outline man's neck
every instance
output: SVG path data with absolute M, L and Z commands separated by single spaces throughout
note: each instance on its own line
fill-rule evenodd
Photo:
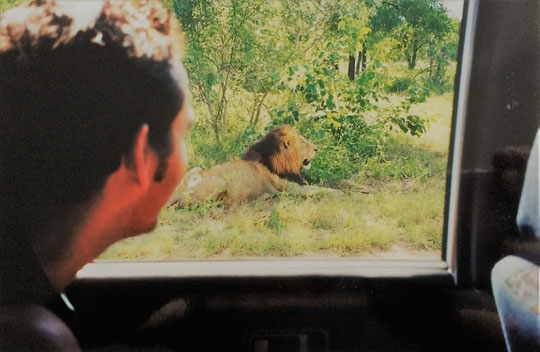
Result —
M 127 168 L 123 163 L 119 169 L 109 176 L 103 188 L 96 197 L 87 203 L 71 210 L 70 216 L 65 216 L 50 227 L 51 231 L 57 231 L 59 235 L 63 233 L 67 236 L 49 236 L 50 243 L 35 245 L 34 249 L 48 278 L 55 289 L 60 292 L 72 281 L 76 274 L 82 267 L 96 258 L 112 244 L 120 239 L 139 234 L 154 227 L 145 228 L 138 223 L 139 214 L 137 210 L 148 195 L 148 184 L 141 183 L 135 169 Z M 140 158 L 147 157 L 151 165 L 143 174 L 153 175 L 157 166 L 157 157 L 150 153 L 150 156 L 144 155 Z M 58 249 L 59 242 L 63 249 Z
M 58 254 L 59 250 L 42 244 L 40 248 L 34 247 L 38 259 L 41 263 L 44 271 L 50 281 L 52 286 L 59 292 L 63 291 L 75 277 L 77 272 L 84 266 L 95 259 L 113 243 L 120 238 L 124 237 L 123 216 L 113 209 L 100 205 L 95 205 L 86 213 L 87 215 L 79 226 L 72 227 L 70 236 L 65 236 L 72 240 L 64 246 L 63 252 Z M 57 256 L 51 258 L 51 253 Z

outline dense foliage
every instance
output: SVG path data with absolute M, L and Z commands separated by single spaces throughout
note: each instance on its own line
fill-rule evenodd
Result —
M 6 10 L 17 5 L 22 2 L 24 1 L 22 0 L 1 0 L 0 3 L 0 13 L 1 13 Z
M 184 63 L 189 73 L 199 120 L 191 132 L 192 166 L 208 166 L 240 156 L 252 142 L 273 126 L 284 123 L 293 125 L 303 134 L 319 146 L 317 159 L 307 176 L 312 181 L 330 184 L 352 176 L 371 159 L 381 157 L 381 148 L 391 130 L 418 136 L 426 131 L 430 118 L 410 113 L 411 106 L 426 99 L 430 91 L 442 92 L 448 89 L 447 70 L 456 54 L 458 24 L 451 22 L 439 0 L 334 0 L 276 1 L 254 0 L 249 2 L 240 0 L 172 0 L 168 3 L 180 20 L 187 37 L 187 50 Z M 407 64 L 407 69 L 396 69 L 404 59 Z

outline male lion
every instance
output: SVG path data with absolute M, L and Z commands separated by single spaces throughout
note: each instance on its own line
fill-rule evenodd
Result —
M 302 184 L 306 183 L 300 176 L 300 171 L 301 167 L 308 169 L 311 167 L 310 160 L 315 155 L 316 147 L 310 142 L 302 136 L 298 134 L 289 126 L 280 126 L 272 130 L 263 138 L 251 146 L 242 158 L 242 160 L 259 162 L 266 166 L 270 171 L 287 180 Z
M 229 205 L 258 197 L 266 193 L 272 193 L 280 191 L 302 191 L 304 182 L 300 176 L 301 167 L 310 168 L 310 161 L 315 154 L 315 146 L 288 126 L 282 126 L 274 129 L 248 149 L 242 160 L 231 161 L 214 166 L 208 169 L 194 168 L 186 174 L 174 192 L 168 203 L 170 205 L 177 203 L 179 207 L 209 199 L 220 199 Z

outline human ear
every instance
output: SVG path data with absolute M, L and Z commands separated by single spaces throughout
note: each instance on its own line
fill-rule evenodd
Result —
M 133 172 L 137 183 L 143 188 L 148 188 L 153 174 L 151 159 L 149 153 L 150 149 L 148 143 L 148 134 L 149 128 L 147 124 L 144 124 L 139 131 L 136 137 L 134 148 L 132 152 L 133 162 Z

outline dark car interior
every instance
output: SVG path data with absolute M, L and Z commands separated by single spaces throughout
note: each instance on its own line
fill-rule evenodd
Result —
M 519 234 L 515 220 L 528 154 L 540 122 L 540 86 L 539 41 L 540 3 L 536 0 L 472 0 L 465 3 L 455 88 L 452 132 L 446 191 L 444 241 L 441 260 L 291 260 L 204 262 L 94 262 L 84 268 L 53 309 L 74 332 L 84 351 L 281 351 L 506 351 L 506 346 L 491 287 L 490 274 L 495 263 L 507 254 L 519 255 L 538 263 L 540 256 L 539 244 Z

